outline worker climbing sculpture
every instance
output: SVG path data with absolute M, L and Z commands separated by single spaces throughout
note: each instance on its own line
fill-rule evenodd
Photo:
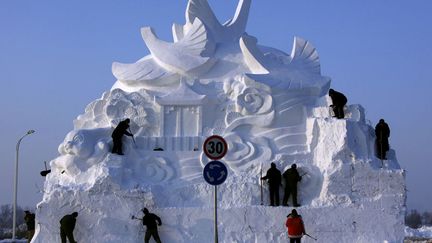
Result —
M 112 153 L 115 153 L 119 155 L 125 155 L 123 154 L 122 145 L 122 141 L 123 135 L 127 135 L 128 136 L 133 137 L 133 134 L 128 131 L 129 127 L 130 119 L 128 118 L 120 122 L 114 130 L 112 134 L 113 144 Z

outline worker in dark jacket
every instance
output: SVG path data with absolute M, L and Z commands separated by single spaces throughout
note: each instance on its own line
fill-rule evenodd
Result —
M 283 204 L 284 206 L 288 206 L 288 200 L 290 195 L 292 195 L 293 202 L 293 206 L 296 207 L 300 206 L 297 201 L 297 184 L 302 178 L 299 174 L 297 170 L 297 166 L 296 164 L 292 164 L 290 169 L 288 169 L 283 173 L 283 177 L 285 181 L 285 188 L 284 193 Z
M 390 129 L 388 125 L 384 120 L 385 119 L 380 119 L 378 124 L 376 125 L 375 130 L 376 140 L 377 156 L 382 160 L 387 160 L 386 153 L 389 149 L 389 142 L 388 138 L 390 137 Z
M 75 239 L 74 241 L 73 231 L 75 227 L 76 221 L 78 214 L 77 212 L 73 212 L 73 213 L 69 215 L 65 215 L 60 221 L 60 231 L 61 241 L 62 243 L 66 243 L 66 238 L 68 239 L 70 243 L 76 243 Z
M 27 228 L 27 237 L 28 243 L 32 240 L 35 230 L 35 214 L 34 214 L 29 211 L 24 211 L 25 213 L 24 220 L 26 224 Z
M 156 215 L 152 213 L 150 213 L 148 209 L 146 207 L 142 210 L 144 214 L 143 220 L 142 218 L 143 223 L 146 227 L 145 240 L 144 238 L 145 243 L 148 243 L 152 235 L 154 239 L 157 243 L 161 243 L 161 241 L 158 233 L 157 226 L 161 226 L 162 222 L 160 218 Z
M 301 243 L 301 240 L 302 236 L 306 234 L 304 224 L 301 216 L 297 213 L 296 209 L 293 209 L 291 213 L 287 216 L 286 225 L 288 232 L 288 236 L 290 240 L 290 243 Z
M 113 146 L 112 153 L 116 153 L 120 155 L 123 155 L 122 146 L 122 139 L 123 135 L 132 136 L 134 135 L 128 131 L 130 120 L 131 119 L 124 119 L 126 120 L 120 122 L 114 130 L 112 134 L 113 144 Z
M 265 176 L 260 179 L 263 180 L 268 180 L 269 185 L 270 201 L 270 206 L 279 206 L 280 202 L 279 191 L 279 187 L 281 184 L 281 172 L 276 168 L 276 164 L 275 163 L 271 163 L 271 167 L 267 172 Z
M 347 99 L 344 94 L 343 94 L 332 89 L 330 89 L 329 92 L 329 96 L 331 97 L 333 105 L 332 103 L 331 107 L 333 108 L 334 114 L 336 118 L 340 119 L 344 118 L 344 107 L 346 104 L 347 103 Z

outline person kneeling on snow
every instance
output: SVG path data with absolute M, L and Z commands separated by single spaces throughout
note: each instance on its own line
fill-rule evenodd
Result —
M 344 117 L 344 106 L 346 105 L 347 101 L 347 99 L 345 95 L 332 89 L 329 89 L 329 96 L 331 97 L 333 105 L 332 103 L 331 107 L 333 108 L 334 113 L 334 117 L 338 118 L 339 119 L 343 119 Z
M 301 240 L 302 236 L 306 234 L 304 224 L 301 216 L 297 213 L 296 209 L 293 209 L 291 213 L 287 217 L 286 224 L 285 224 L 288 230 L 288 236 L 290 240 L 290 243 L 301 243 Z

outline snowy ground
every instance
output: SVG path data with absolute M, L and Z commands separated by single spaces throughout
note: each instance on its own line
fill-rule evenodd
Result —
M 415 238 L 425 239 L 429 239 L 432 240 L 432 226 L 424 226 L 418 229 L 413 229 L 409 227 L 406 227 L 405 229 L 405 233 L 406 237 Z
M 10 239 L 6 239 L 4 240 L 0 240 L 0 243 L 25 243 L 28 241 L 26 240 L 17 240 L 13 241 Z
M 405 229 L 405 233 L 406 237 L 413 240 L 415 239 L 419 240 L 423 240 L 425 242 L 432 242 L 430 241 L 425 241 L 428 240 L 432 240 L 432 226 L 424 226 L 418 229 L 413 229 L 409 227 L 406 227 Z M 9 239 L 4 239 L 6 240 L 0 240 L 0 243 L 23 243 L 28 242 L 25 240 L 17 240 L 13 241 Z

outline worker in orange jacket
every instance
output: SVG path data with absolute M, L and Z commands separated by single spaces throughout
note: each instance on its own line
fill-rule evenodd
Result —
M 297 213 L 296 209 L 293 209 L 291 213 L 287 217 L 286 224 L 285 224 L 288 230 L 288 236 L 290 240 L 290 243 L 301 243 L 301 240 L 302 236 L 306 234 L 304 224 L 301 216 Z

